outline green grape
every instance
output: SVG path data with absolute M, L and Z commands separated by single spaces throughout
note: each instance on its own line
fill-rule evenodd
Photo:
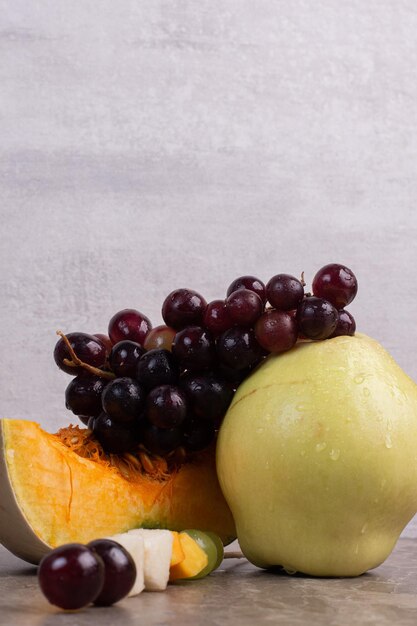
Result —
M 206 535 L 207 535 L 212 539 L 216 546 L 218 555 L 217 560 L 213 569 L 214 570 L 218 568 L 221 564 L 224 558 L 224 546 L 222 541 L 219 536 L 215 533 L 210 531 L 205 531 Z
M 206 576 L 217 568 L 223 560 L 224 552 L 223 544 L 220 538 L 215 533 L 202 531 L 194 529 L 186 529 L 184 532 L 197 542 L 197 543 L 204 551 L 207 555 L 208 559 L 208 564 L 200 573 L 186 580 L 194 580 L 202 578 Z

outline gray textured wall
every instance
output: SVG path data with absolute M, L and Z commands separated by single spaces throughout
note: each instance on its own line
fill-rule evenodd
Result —
M 0 210 L 2 235 L 0 253 L 1 415 L 35 419 L 52 429 L 68 421 L 62 398 L 68 378 L 56 370 L 51 357 L 56 329 L 104 332 L 114 311 L 133 305 L 159 322 L 162 299 L 173 287 L 190 286 L 202 291 L 208 299 L 221 296 L 234 276 L 251 272 L 265 279 L 278 272 L 305 273 L 310 280 L 317 267 L 334 260 L 351 265 L 360 280 L 360 292 L 351 310 L 356 315 L 359 329 L 380 339 L 410 375 L 417 379 L 417 306 L 415 286 L 417 219 L 416 133 L 417 3 L 413 0 L 171 0 L 136 1 L 91 0 L 1 0 L 0 5 Z

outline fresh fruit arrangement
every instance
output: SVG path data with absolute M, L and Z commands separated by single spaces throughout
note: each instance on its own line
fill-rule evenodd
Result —
M 169 294 L 161 307 L 164 324 L 153 328 L 149 319 L 137 310 L 127 308 L 111 317 L 107 334 L 61 333 L 53 354 L 58 366 L 73 377 L 65 392 L 66 407 L 88 428 L 70 425 L 51 436 L 29 421 L 2 420 L 0 431 L 0 488 L 4 505 L 0 512 L 0 540 L 17 555 L 36 563 L 53 548 L 71 543 L 68 590 L 80 555 L 87 551 L 92 574 L 90 590 L 77 603 L 110 604 L 144 589 L 164 589 L 169 580 L 202 578 L 216 568 L 223 557 L 223 545 L 235 537 L 235 526 L 245 557 L 260 567 L 281 566 L 288 571 L 323 576 L 355 576 L 381 563 L 391 551 L 403 527 L 417 511 L 417 459 L 414 450 L 417 439 L 417 388 L 378 343 L 356 332 L 355 320 L 346 307 L 355 299 L 358 286 L 354 273 L 344 265 L 328 264 L 313 277 L 311 293 L 305 291 L 304 277 L 276 274 L 265 284 L 254 276 L 241 276 L 229 286 L 225 299 L 208 302 L 192 289 L 177 289 Z M 112 547 L 121 560 L 120 589 L 111 582 L 118 566 L 112 561 Z M 54 595 L 54 581 L 44 583 L 58 607 L 67 601 Z M 131 559 L 122 556 L 108 539 L 123 547 Z M 136 573 L 132 584 L 132 558 Z M 191 527 L 205 530 L 182 531 Z
M 150 320 L 142 313 L 133 309 L 125 309 L 115 314 L 109 322 L 108 336 L 80 333 L 61 334 L 54 351 L 55 362 L 64 371 L 75 376 L 68 386 L 65 395 L 66 405 L 92 432 L 93 439 L 99 443 L 105 453 L 119 455 L 143 452 L 165 458 L 173 465 L 188 455 L 200 452 L 215 441 L 219 427 L 239 384 L 271 353 L 280 353 L 291 349 L 299 339 L 322 339 L 355 333 L 355 319 L 345 308 L 357 294 L 357 281 L 352 271 L 343 265 L 331 264 L 319 270 L 313 280 L 313 295 L 304 291 L 305 282 L 287 274 L 274 275 L 266 285 L 256 277 L 244 276 L 234 280 L 227 290 L 226 299 L 207 303 L 201 295 L 190 289 L 177 289 L 169 294 L 162 305 L 162 316 L 166 325 L 152 329 Z
M 99 606 L 109 606 L 128 596 L 134 596 L 144 591 L 165 591 L 169 582 L 202 578 L 218 567 L 224 556 L 223 543 L 217 535 L 192 529 L 179 533 L 166 530 L 155 530 L 138 529 L 111 537 L 93 540 L 86 545 L 77 543 L 65 544 L 51 551 L 43 557 L 38 569 L 38 579 L 41 590 L 50 603 L 67 610 L 78 610 L 92 603 Z

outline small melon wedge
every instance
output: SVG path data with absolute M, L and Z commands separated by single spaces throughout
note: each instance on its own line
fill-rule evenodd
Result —
M 130 554 L 135 562 L 136 570 L 136 577 L 134 585 L 128 595 L 128 597 L 137 595 L 143 591 L 145 587 L 144 578 L 144 569 L 145 559 L 144 542 L 143 538 L 139 535 L 127 533 L 121 533 L 108 537 L 123 546 Z
M 186 533 L 184 532 L 178 534 L 183 550 L 185 554 L 185 558 L 179 563 L 171 568 L 169 578 L 170 581 L 174 581 L 180 579 L 185 579 L 193 577 L 200 573 L 208 564 L 208 556 L 195 540 Z
M 185 554 L 183 550 L 181 542 L 179 538 L 179 533 L 175 531 L 171 531 L 173 536 L 173 543 L 170 567 L 174 566 L 181 562 L 185 558 Z
M 172 556 L 173 540 L 173 536 L 170 530 L 148 529 L 135 529 L 128 531 L 129 535 L 142 537 L 144 544 L 144 551 L 145 555 L 144 570 L 144 575 L 145 589 L 151 591 L 162 591 L 166 589 L 168 583 L 170 572 L 170 565 Z

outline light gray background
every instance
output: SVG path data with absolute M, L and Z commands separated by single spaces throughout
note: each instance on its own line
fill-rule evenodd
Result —
M 343 262 L 353 269 L 359 278 L 360 292 L 351 308 L 360 330 L 379 339 L 410 375 L 417 379 L 416 219 L 417 79 L 417 5 L 415 0 L 160 0 L 116 2 L 112 0 L 2 0 L 0 4 L 0 208 L 1 225 L 0 274 L 1 415 L 34 419 L 52 430 L 69 421 L 62 399 L 68 378 L 55 368 L 52 357 L 56 329 L 105 332 L 110 316 L 121 308 L 136 307 L 160 324 L 160 305 L 169 291 L 180 286 L 194 287 L 210 299 L 222 296 L 233 277 L 250 272 L 266 280 L 276 272 L 305 273 L 308 281 L 325 262 Z

